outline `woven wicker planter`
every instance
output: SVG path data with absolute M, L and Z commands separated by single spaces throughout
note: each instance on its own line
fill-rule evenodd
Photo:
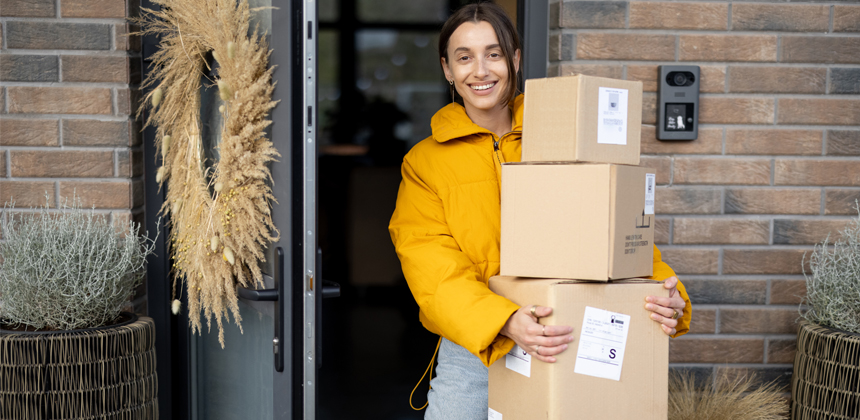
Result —
M 158 418 L 154 321 L 150 318 L 126 314 L 130 320 L 121 324 L 85 330 L 50 332 L 19 332 L 0 330 L 0 420 L 54 419 L 98 419 L 149 420 Z
M 792 400 L 791 419 L 796 420 L 813 419 L 817 420 L 860 419 L 860 335 L 824 327 L 803 321 L 798 332 L 797 347 L 792 380 Z

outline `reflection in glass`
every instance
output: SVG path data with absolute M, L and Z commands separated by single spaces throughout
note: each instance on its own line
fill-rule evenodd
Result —
M 357 4 L 357 13 L 360 20 L 368 22 L 398 22 L 402 23 L 413 22 L 442 22 L 448 17 L 448 0 L 426 0 L 420 1 L 408 0 L 360 0 Z
M 319 144 L 326 145 L 332 143 L 333 116 L 338 112 L 341 93 L 339 82 L 339 58 L 340 52 L 337 32 L 330 30 L 320 30 L 318 40 L 318 110 L 319 126 L 323 129 L 319 133 Z
M 319 21 L 324 22 L 329 22 L 337 20 L 339 17 L 339 0 L 320 0 L 318 4 L 319 4 L 318 13 Z M 350 1 L 355 1 L 353 0 L 347 0 Z
M 437 32 L 419 32 L 391 30 L 363 30 L 356 33 L 357 72 L 356 85 L 366 102 L 372 104 L 390 103 L 405 115 L 396 122 L 394 135 L 407 142 L 407 149 L 431 134 L 429 122 L 434 113 L 446 104 L 447 86 L 444 82 L 437 52 L 433 46 L 438 42 Z
M 220 157 L 218 147 L 221 141 L 221 128 L 224 122 L 222 113 L 218 110 L 224 103 L 220 98 L 217 86 L 211 82 L 217 73 L 217 63 L 212 57 L 211 53 L 207 56 L 211 71 L 206 72 L 205 76 L 201 76 L 201 90 L 200 94 L 201 98 L 200 115 L 201 129 L 200 133 L 204 159 L 203 164 L 209 178 L 211 179 L 213 169 Z
M 271 35 L 272 27 L 272 0 L 248 0 L 249 6 L 252 11 L 251 13 L 249 29 L 249 33 L 252 34 L 256 27 L 259 34 L 267 34 Z M 260 8 L 255 11 L 254 8 Z
M 272 333 L 274 326 L 273 307 L 269 302 L 264 302 L 270 309 L 253 307 L 244 301 L 238 300 L 243 332 L 234 324 L 224 322 L 226 348 L 222 349 L 218 341 L 218 331 L 203 331 L 200 336 L 191 337 L 196 343 L 198 405 L 196 409 L 198 414 L 197 418 L 210 420 L 261 419 L 273 419 L 273 368 Z

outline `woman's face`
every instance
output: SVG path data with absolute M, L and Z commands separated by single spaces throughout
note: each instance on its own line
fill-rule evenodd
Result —
M 511 81 L 506 61 L 492 25 L 484 21 L 478 23 L 468 22 L 462 24 L 452 34 L 448 43 L 448 62 L 442 57 L 441 62 L 447 80 L 454 80 L 454 86 L 462 97 L 467 108 L 485 111 L 507 107 L 508 86 Z M 518 70 L 519 50 L 517 50 L 513 61 Z

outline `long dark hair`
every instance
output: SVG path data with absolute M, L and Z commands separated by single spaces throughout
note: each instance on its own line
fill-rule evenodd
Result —
M 449 61 L 447 50 L 451 36 L 460 25 L 467 22 L 477 23 L 484 21 L 492 26 L 498 39 L 507 64 L 510 79 L 507 88 L 506 97 L 509 104 L 519 92 L 518 86 L 519 74 L 515 65 L 515 52 L 521 49 L 521 43 L 515 26 L 504 10 L 496 4 L 488 2 L 479 2 L 461 7 L 452 14 L 443 25 L 439 38 L 439 50 L 440 58 L 444 58 L 447 64 Z

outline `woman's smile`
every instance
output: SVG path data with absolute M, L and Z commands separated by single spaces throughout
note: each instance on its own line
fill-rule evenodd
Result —
M 490 89 L 496 86 L 497 82 L 483 82 L 479 83 L 475 83 L 468 86 L 473 90 L 476 91 L 480 94 L 488 94 Z

